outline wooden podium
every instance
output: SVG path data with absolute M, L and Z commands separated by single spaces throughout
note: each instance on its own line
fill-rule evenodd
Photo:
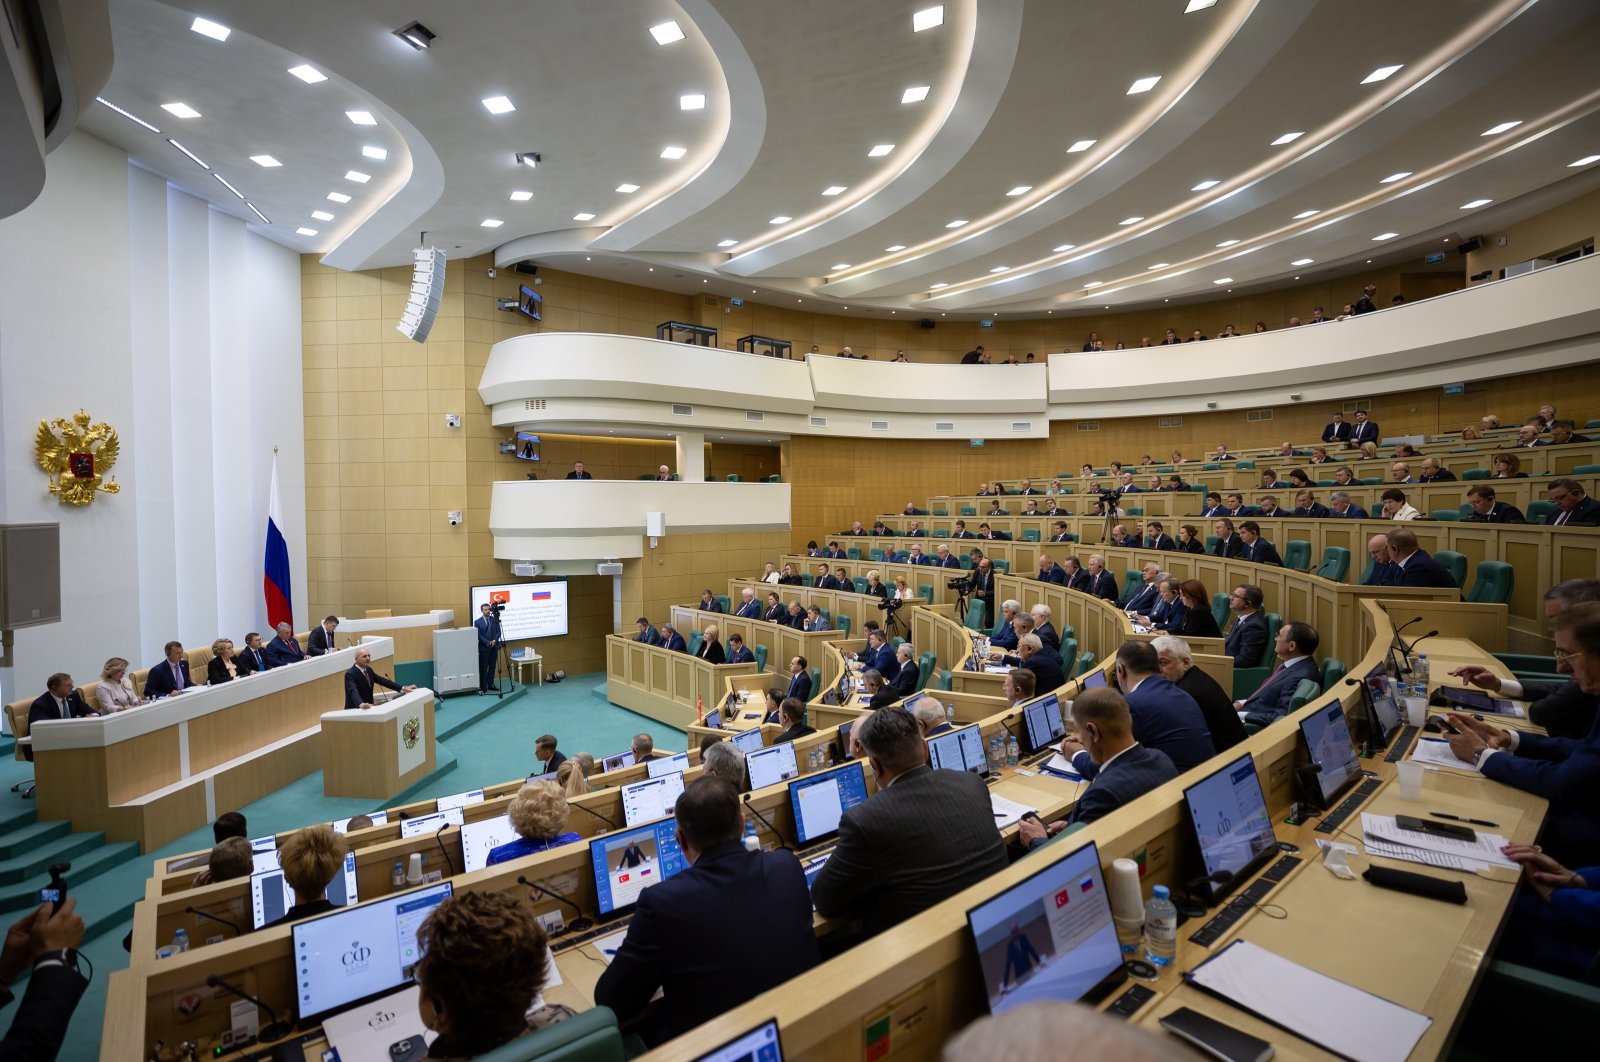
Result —
M 424 687 L 372 708 L 328 712 L 321 716 L 320 744 L 324 776 L 324 795 L 332 797 L 353 797 L 383 800 L 391 798 L 433 771 L 436 765 L 433 691 Z

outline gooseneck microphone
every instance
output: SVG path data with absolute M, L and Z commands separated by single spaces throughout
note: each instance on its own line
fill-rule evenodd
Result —
M 1434 629 L 1420 636 L 1408 645 L 1401 639 L 1401 647 L 1408 656 L 1413 654 L 1416 646 L 1425 640 L 1439 635 L 1439 629 Z
M 241 931 L 238 925 L 231 921 L 187 905 L 184 912 L 230 927 L 235 932 L 236 936 L 241 935 Z
M 215 974 L 206 976 L 206 984 L 210 987 L 219 988 L 253 1004 L 265 1010 L 271 1020 L 269 1024 L 260 1030 L 257 1038 L 259 1042 L 282 1040 L 292 1032 L 292 1023 L 279 1020 L 274 1009 L 263 1001 L 247 993 L 242 988 L 223 980 Z
M 786 850 L 792 851 L 791 847 L 787 842 L 780 830 L 755 807 L 751 800 L 751 795 L 747 793 L 744 797 L 744 806 L 752 814 L 769 830 L 777 837 L 780 847 Z
M 579 916 L 568 924 L 568 930 L 579 932 L 589 929 L 593 924 L 592 920 L 584 916 L 582 908 L 567 896 L 545 884 L 531 881 L 522 875 L 518 875 L 516 881 L 532 890 L 537 894 L 546 895 L 570 906 Z

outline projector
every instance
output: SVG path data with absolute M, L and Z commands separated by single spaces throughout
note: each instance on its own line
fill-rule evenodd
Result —
M 596 574 L 604 576 L 618 576 L 623 574 L 623 564 L 615 562 L 602 562 L 597 564 L 596 569 Z
M 526 561 L 528 562 L 514 562 L 511 566 L 512 574 L 521 577 L 537 577 L 543 572 L 543 565 L 538 562 Z

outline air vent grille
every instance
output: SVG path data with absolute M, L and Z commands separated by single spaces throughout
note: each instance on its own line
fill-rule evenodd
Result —
M 818 416 L 813 416 L 809 418 L 811 426 L 816 427 L 826 427 L 828 422 L 826 417 Z
M 1159 418 L 1158 425 L 1159 428 L 1174 428 L 1183 426 L 1183 416 L 1169 416 Z
M 936 422 L 933 429 L 940 432 L 952 432 L 955 430 L 953 422 Z
M 1076 430 L 1080 432 L 1100 431 L 1100 426 L 1098 421 L 1078 421 L 1076 424 Z
M 546 407 L 546 401 L 542 399 L 525 399 L 525 411 L 544 411 Z
M 673 404 L 671 408 L 673 415 L 680 416 L 694 416 L 694 406 L 686 404 Z
M 1274 413 L 1272 409 L 1259 409 L 1247 411 L 1247 422 L 1262 422 L 1274 420 Z
M 1033 423 L 1025 421 L 1019 421 L 1011 423 L 1011 431 L 1021 433 L 1031 432 Z
M 764 421 L 764 413 L 759 411 L 746 411 L 746 418 L 748 422 L 759 422 Z
M 870 429 L 874 431 L 889 431 L 889 422 L 885 420 L 875 420 L 870 422 Z

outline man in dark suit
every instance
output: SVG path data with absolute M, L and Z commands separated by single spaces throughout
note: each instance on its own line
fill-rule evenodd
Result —
M 1164 525 L 1159 521 L 1152 520 L 1147 523 L 1147 533 L 1144 543 L 1145 548 L 1161 551 L 1176 551 L 1177 545 L 1174 539 L 1164 531 Z
M 292 632 L 292 628 L 288 622 L 280 622 L 276 627 L 275 637 L 267 644 L 266 655 L 270 667 L 280 667 L 306 659 L 305 654 Z
M 1271 565 L 1283 566 L 1283 560 L 1273 544 L 1261 537 L 1260 524 L 1253 520 L 1247 520 L 1240 523 L 1239 536 L 1243 547 L 1238 555 L 1240 559 Z
M 34 700 L 30 706 L 28 719 L 30 727 L 40 721 L 94 716 L 99 714 L 86 703 L 68 673 L 58 673 L 49 677 L 46 692 Z M 29 759 L 31 759 L 31 750 L 27 750 Z
M 76 910 L 76 899 L 68 897 L 57 910 L 50 902 L 42 905 L 12 925 L 6 934 L 6 946 L 0 956 L 0 1007 L 13 1002 L 14 996 L 9 986 L 31 966 L 27 989 L 8 1031 L 0 1043 L 0 1058 L 23 1060 L 57 1059 L 75 1008 L 90 982 L 78 970 L 78 950 L 85 934 L 85 923 Z
M 1351 429 L 1347 444 L 1351 448 L 1359 448 L 1362 443 L 1371 441 L 1376 444 L 1380 439 L 1379 425 L 1374 421 L 1369 420 L 1366 411 L 1358 410 L 1355 414 L 1355 422 Z
M 827 564 L 820 564 L 814 580 L 814 588 L 824 590 L 833 590 L 840 589 L 838 582 L 831 572 Z
M 545 734 L 537 738 L 535 744 L 535 759 L 540 765 L 539 769 L 530 773 L 530 778 L 545 776 L 553 779 L 562 764 L 568 759 L 558 748 L 558 738 L 551 734 Z
M 661 645 L 661 637 L 650 620 L 642 616 L 637 619 L 637 632 L 634 640 L 649 645 Z
M 905 537 L 918 538 L 927 537 L 926 532 L 920 528 L 920 524 L 916 521 L 912 521 L 904 533 Z
M 371 652 L 365 648 L 360 648 L 356 651 L 354 664 L 345 674 L 345 710 L 371 708 L 373 703 L 374 686 L 380 686 L 396 692 L 412 692 L 417 688 L 413 685 L 402 687 L 390 679 L 371 670 Z
M 241 675 L 253 673 L 270 669 L 272 665 L 268 657 L 259 632 L 250 632 L 245 639 L 245 647 L 235 657 L 236 667 Z
M 1086 761 L 1096 769 L 1068 819 L 1045 827 L 1036 819 L 1023 819 L 1019 825 L 1019 839 L 1030 851 L 1044 844 L 1048 836 L 1072 824 L 1093 822 L 1178 776 L 1178 770 L 1167 755 L 1136 740 L 1130 706 L 1120 693 L 1107 687 L 1084 691 L 1074 700 L 1072 714 L 1077 727 L 1076 738 L 1063 741 L 1061 752 L 1075 763 Z
M 1032 632 L 1038 637 L 1045 648 L 1059 652 L 1061 647 L 1061 638 L 1052 623 L 1052 611 L 1049 605 L 1041 602 L 1036 604 L 1030 609 L 1028 618 L 1032 621 Z
M 1326 519 L 1333 516 L 1332 510 L 1318 501 L 1310 490 L 1299 490 L 1296 495 L 1297 506 L 1289 515 L 1297 517 L 1304 517 L 1320 519 Z
M 1472 510 L 1464 519 L 1470 522 L 1477 522 L 1523 524 L 1526 520 L 1522 511 L 1506 503 L 1497 501 L 1495 488 L 1486 484 L 1475 484 L 1467 492 L 1468 501 Z
M 674 628 L 671 624 L 663 624 L 660 628 L 661 645 L 665 650 L 686 653 L 687 647 L 684 639 Z
M 1020 603 L 1015 600 L 1005 600 L 1001 606 L 1001 618 L 990 633 L 989 644 L 992 649 L 1003 649 L 1015 650 L 1019 634 L 1014 622 L 1019 618 Z M 1032 629 L 1032 618 L 1022 614 L 1025 619 L 1028 630 Z
M 1115 576 L 1105 569 L 1105 558 L 1099 554 L 1091 554 L 1088 558 L 1084 590 L 1092 595 L 1108 601 L 1115 601 L 1118 595 L 1118 589 Z
M 1301 680 L 1318 678 L 1314 655 L 1320 639 L 1315 629 L 1305 622 L 1286 622 L 1281 628 L 1273 645 L 1279 664 L 1266 682 L 1251 695 L 1234 703 L 1242 722 L 1265 727 L 1286 715 L 1295 690 Z
M 334 634 L 339 623 L 337 616 L 329 615 L 317 627 L 313 628 L 308 637 L 307 655 L 312 657 L 324 655 L 336 649 Z
M 824 632 L 831 629 L 826 619 L 822 617 L 819 606 L 812 605 L 807 607 L 805 620 L 801 629 L 808 632 Z
M 795 698 L 803 704 L 809 701 L 812 694 L 812 682 L 806 658 L 802 656 L 794 656 L 789 663 L 789 668 L 791 677 L 784 695 L 787 698 Z
M 1038 495 L 1044 493 L 1034 488 L 1030 479 L 1023 479 L 1020 484 L 1018 494 L 1023 496 Z
M 1066 573 L 1048 554 L 1040 554 L 1038 559 L 1039 569 L 1036 577 L 1038 581 L 1064 586 L 1066 582 Z
M 748 663 L 754 663 L 755 657 L 751 650 L 744 644 L 742 636 L 737 633 L 731 633 L 728 638 L 728 649 L 726 662 L 731 664 Z
M 912 516 L 920 516 L 927 515 L 927 512 L 917 507 L 914 502 L 908 502 L 901 515 Z
M 1049 540 L 1051 543 L 1068 542 L 1073 540 L 1072 536 L 1065 521 L 1057 521 L 1053 526 L 1053 533 Z
M 780 744 L 793 741 L 816 733 L 816 728 L 806 724 L 806 710 L 805 703 L 796 697 L 785 697 L 780 703 L 778 724 L 785 728 L 774 740 L 772 744 Z
M 932 565 L 933 562 L 931 557 L 924 553 L 919 545 L 912 545 L 909 549 L 908 553 L 903 562 L 915 565 Z
M 960 569 L 960 562 L 958 557 L 952 554 L 948 546 L 941 543 L 936 548 L 936 558 L 933 565 L 943 568 Z
M 1009 666 L 1021 667 L 1033 673 L 1035 680 L 1035 688 L 1042 693 L 1055 691 L 1066 682 L 1063 660 L 1057 651 L 1051 648 L 1034 632 L 1019 637 L 1017 657 L 1004 657 L 1004 662 Z
M 1415 533 L 1407 529 L 1398 529 L 1388 533 L 1389 552 L 1394 566 L 1389 585 L 1446 588 L 1457 588 L 1454 577 L 1425 551 L 1419 548 Z
M 1452 482 L 1457 480 L 1457 476 L 1439 462 L 1435 457 L 1425 457 L 1420 464 L 1420 475 L 1418 481 L 1422 483 L 1441 482 Z
M 1131 615 L 1147 615 L 1159 598 L 1157 582 L 1160 572 L 1160 566 L 1154 562 L 1146 562 L 1142 569 L 1143 583 L 1125 605 L 1124 610 Z
M 830 542 L 822 555 L 828 559 L 837 560 L 847 559 L 848 554 L 842 546 L 835 542 Z
M 1061 562 L 1066 574 L 1066 586 L 1070 589 L 1086 591 L 1088 583 L 1088 576 L 1083 570 L 1081 560 L 1074 554 L 1070 554 Z
M 857 722 L 852 736 L 858 739 L 878 785 L 876 795 L 844 812 L 839 824 L 839 843 L 812 886 L 812 900 L 823 917 L 862 918 L 866 934 L 876 935 L 1005 868 L 1009 861 L 995 825 L 987 787 L 981 778 L 966 772 L 931 769 L 920 729 L 910 712 L 886 707 Z
M 568 480 L 588 480 L 593 478 L 591 474 L 585 471 L 583 462 L 580 461 L 575 463 L 573 471 L 566 474 L 565 478 Z
M 761 618 L 761 605 L 755 598 L 753 589 L 745 588 L 741 591 L 741 603 L 733 614 L 736 618 L 757 619 Z
M 898 668 L 890 684 L 897 698 L 902 700 L 911 696 L 916 692 L 916 684 L 920 676 L 919 668 L 915 661 L 915 649 L 910 642 L 904 642 L 894 651 Z
M 1585 488 L 1574 479 L 1564 477 L 1553 480 L 1547 485 L 1548 498 L 1557 508 L 1546 517 L 1546 524 L 1553 526 L 1600 526 L 1600 502 L 1586 496 Z
M 700 610 L 720 614 L 724 611 L 721 603 L 712 592 L 710 588 L 705 588 L 698 606 Z M 824 572 L 827 567 L 823 566 Z
M 696 1028 L 731 1009 L 810 970 L 820 962 L 804 870 L 789 850 L 748 851 L 740 841 L 744 823 L 735 789 L 721 778 L 705 775 L 687 786 L 675 803 L 675 831 L 687 868 L 641 893 L 625 939 L 594 986 L 595 1003 L 612 1008 L 623 1022 L 639 1017 L 658 990 L 664 996 L 642 1035 L 648 1044 L 659 1044 Z M 712 909 L 741 927 L 737 933 L 707 933 L 706 913 Z
M 1261 587 L 1251 584 L 1243 584 L 1235 588 L 1229 599 L 1229 607 L 1236 617 L 1225 637 L 1225 653 L 1232 658 L 1235 668 L 1259 667 L 1261 658 L 1267 644 L 1266 623 L 1261 611 L 1264 595 Z
M 479 693 L 487 693 L 497 688 L 495 678 L 496 656 L 501 640 L 501 628 L 499 618 L 488 603 L 480 605 L 480 616 L 474 623 L 477 634 L 479 677 Z
M 1149 643 L 1130 641 L 1118 648 L 1114 668 L 1117 688 L 1123 691 L 1132 720 L 1132 737 L 1146 748 L 1164 753 L 1180 773 L 1210 758 L 1216 751 L 1198 704 L 1161 674 L 1157 652 Z M 1068 739 L 1061 749 L 1079 775 L 1092 780 L 1100 769 L 1090 758 L 1083 744 Z
M 1395 570 L 1389 551 L 1387 534 L 1377 534 L 1370 538 L 1367 545 L 1367 550 L 1372 561 L 1372 569 L 1363 580 L 1362 585 L 1376 586 L 1391 585 Z
M 1344 443 L 1348 441 L 1351 433 L 1351 426 L 1344 421 L 1342 413 L 1336 411 L 1332 416 L 1332 422 L 1325 427 L 1320 440 L 1325 443 Z
M 1151 640 L 1151 646 L 1156 650 L 1161 673 L 1179 689 L 1193 698 L 1200 710 L 1217 752 L 1222 752 L 1246 740 L 1248 735 L 1234 707 L 1230 696 L 1215 679 L 1194 663 L 1192 651 L 1187 642 L 1175 635 L 1161 635 Z
M 165 656 L 163 661 L 153 666 L 148 670 L 145 682 L 145 695 L 152 699 L 178 694 L 195 686 L 190 677 L 190 668 L 181 643 L 177 641 L 170 641 L 164 646 Z
M 868 645 L 860 657 L 863 668 L 870 668 L 880 671 L 886 682 L 892 679 L 898 672 L 899 666 L 895 653 L 888 643 L 886 634 L 881 630 L 873 630 L 868 633 Z
M 954 529 L 951 536 L 952 539 L 973 539 L 977 537 L 974 533 L 968 530 L 964 520 L 957 520 L 954 525 Z
M 1232 520 L 1225 517 L 1216 519 L 1212 526 L 1217 540 L 1211 551 L 1212 555 L 1221 558 L 1235 558 L 1241 555 L 1244 544 L 1237 534 Z
M 1353 502 L 1348 492 L 1340 490 L 1330 494 L 1331 518 L 1365 520 L 1371 518 L 1367 511 Z
M 971 594 L 973 598 L 982 602 L 984 609 L 984 618 L 983 623 L 985 627 L 993 627 L 995 615 L 995 586 L 992 562 L 985 556 L 977 562 L 970 578 L 973 587 Z

